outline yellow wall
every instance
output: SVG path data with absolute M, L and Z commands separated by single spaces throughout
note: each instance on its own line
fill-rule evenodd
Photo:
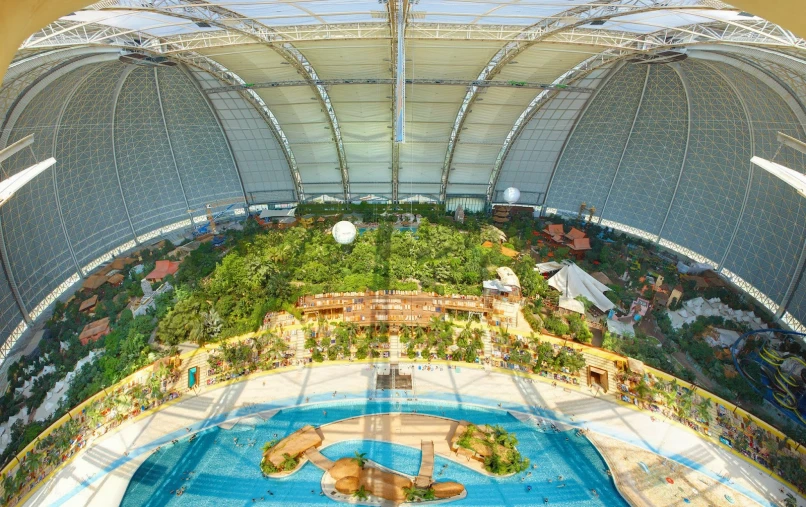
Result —
M 49 23 L 60 17 L 90 4 L 87 0 L 0 0 L 0 78 L 5 75 L 6 70 L 17 49 L 26 38 Z
M 777 24 L 791 31 L 800 37 L 806 38 L 806 10 L 804 6 L 803 0 L 728 0 L 727 2 L 745 11 L 764 18 Z

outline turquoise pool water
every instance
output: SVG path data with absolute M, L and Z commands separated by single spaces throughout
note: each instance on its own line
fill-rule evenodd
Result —
M 502 410 L 492 410 L 446 402 L 344 401 L 284 409 L 266 421 L 251 419 L 228 430 L 215 427 L 201 431 L 192 443 L 187 437 L 177 443 L 164 445 L 144 462 L 136 472 L 121 503 L 122 507 L 145 506 L 225 506 L 248 505 L 274 506 L 337 505 L 334 501 L 320 495 L 322 471 L 308 463 L 293 475 L 283 479 L 269 479 L 262 476 L 258 467 L 264 442 L 287 435 L 306 424 L 318 425 L 360 415 L 415 410 L 419 413 L 467 420 L 480 424 L 499 424 L 518 436 L 520 452 L 538 466 L 528 478 L 525 473 L 509 478 L 493 478 L 481 475 L 463 466 L 436 456 L 436 481 L 456 480 L 467 487 L 468 497 L 451 504 L 465 506 L 519 506 L 542 505 L 545 496 L 551 504 L 583 507 L 604 506 L 627 506 L 605 472 L 605 464 L 595 448 L 586 438 L 575 436 L 574 432 L 542 432 L 535 427 L 521 422 Z M 339 443 L 323 449 L 323 454 L 332 459 L 353 455 L 355 451 L 363 452 L 374 461 L 407 474 L 417 475 L 421 450 L 367 439 Z M 182 497 L 170 493 L 184 486 L 186 490 Z M 590 489 L 596 489 L 599 496 L 593 496 Z

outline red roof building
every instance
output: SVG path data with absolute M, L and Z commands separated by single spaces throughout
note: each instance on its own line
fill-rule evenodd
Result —
M 144 277 L 150 281 L 162 281 L 166 276 L 175 274 L 179 268 L 180 264 L 181 263 L 167 260 L 156 261 L 156 265 L 154 270 Z
M 85 280 L 82 285 L 82 290 L 95 290 L 102 286 L 107 281 L 107 277 L 103 274 L 99 273 L 95 273 L 95 274 L 88 276 Z
M 585 233 L 582 231 L 573 227 L 572 228 L 569 232 L 565 234 L 565 237 L 572 241 L 585 237 Z
M 90 342 L 94 342 L 110 333 L 111 331 L 109 324 L 110 320 L 108 317 L 94 322 L 92 322 L 86 325 L 79 336 L 79 340 L 82 345 L 86 345 Z
M 546 228 L 542 231 L 554 242 L 560 244 L 563 242 L 564 232 L 564 228 L 562 224 L 548 224 Z
M 577 238 L 568 244 L 569 248 L 575 251 L 583 251 L 591 249 L 590 242 L 590 238 Z
M 117 286 L 121 285 L 124 280 L 124 275 L 120 273 L 118 273 L 111 275 L 106 282 L 113 286 Z
M 90 311 L 94 309 L 97 304 L 98 300 L 98 295 L 93 295 L 92 297 L 86 300 L 82 301 L 79 308 L 79 312 Z

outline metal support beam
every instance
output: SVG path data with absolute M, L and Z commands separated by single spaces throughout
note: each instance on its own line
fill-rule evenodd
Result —
M 777 138 L 780 143 L 798 151 L 802 153 L 806 154 L 806 143 L 792 137 L 781 132 L 777 132 Z
M 647 65 L 645 79 L 640 97 L 631 126 L 612 180 L 610 185 L 600 212 L 599 213 L 599 219 L 597 223 L 601 224 L 603 218 L 613 189 L 629 146 L 634 129 L 642 107 L 649 78 L 652 65 Z
M 592 89 L 580 87 L 576 87 L 560 84 L 550 84 L 522 81 L 503 81 L 448 79 L 404 79 L 406 85 L 430 85 L 461 86 L 485 88 L 492 87 L 568 91 L 584 93 L 593 93 Z M 297 81 L 283 81 L 265 82 L 210 88 L 205 91 L 209 94 L 248 89 L 270 88 L 296 86 L 310 86 L 310 81 L 295 80 Z M 395 78 L 352 78 L 350 79 L 321 79 L 313 81 L 316 85 L 328 86 L 341 85 L 364 85 L 368 84 L 397 85 Z
M 605 87 L 610 80 L 621 68 L 624 64 L 620 64 L 614 66 L 607 75 L 599 84 L 594 93 L 589 97 L 575 120 L 572 128 L 565 140 L 553 168 L 544 196 L 543 203 L 541 206 L 541 216 L 545 215 L 548 198 L 550 194 L 551 187 L 559 167 L 568 145 L 572 138 L 578 126 L 593 102 L 598 95 Z M 494 187 L 497 182 L 497 175 L 496 181 L 491 183 L 488 189 L 488 204 L 492 203 L 492 195 Z M 506 154 L 502 149 L 502 154 L 498 156 L 501 160 L 500 165 L 502 165 Z M 498 174 L 501 173 L 499 168 Z
M 91 69 L 84 75 L 82 79 L 79 79 L 67 96 L 57 117 L 54 130 L 51 151 L 52 155 L 55 156 L 60 132 L 64 115 L 69 104 L 79 89 L 101 66 L 96 66 L 96 69 Z M 58 185 L 57 170 L 52 170 L 53 183 L 53 187 L 58 215 L 69 251 L 77 271 L 79 277 L 84 278 L 85 274 L 78 261 L 68 233 L 60 199 Z
M 161 117 L 164 128 L 169 149 L 175 170 L 179 183 L 180 189 L 183 195 L 184 200 L 186 204 L 186 211 L 191 209 L 184 185 L 180 173 L 174 151 L 172 142 L 165 115 L 159 82 L 158 69 L 155 67 L 153 71 L 154 80 Z M 191 220 L 191 226 L 193 225 Z
M 406 87 L 408 83 L 406 79 L 405 33 L 407 24 L 409 4 L 409 0 L 386 0 L 389 26 L 394 42 L 391 46 L 390 56 L 393 63 L 393 78 L 389 80 L 393 87 L 393 95 L 394 99 L 392 125 L 393 130 L 392 149 L 392 203 L 398 202 L 399 196 L 399 182 L 400 144 L 405 142 L 405 123 Z M 346 82 L 351 84 L 354 80 L 341 80 Z
M 8 146 L 0 151 L 0 163 L 9 158 L 23 149 L 32 145 L 34 141 L 34 136 L 35 135 L 31 134 Z
M 203 98 L 209 110 L 215 119 L 220 133 L 226 144 L 233 166 L 235 172 L 240 184 L 248 212 L 249 201 L 245 189 L 241 175 L 230 141 L 225 132 L 219 115 L 209 98 L 204 92 L 200 84 L 185 65 L 180 65 L 181 72 L 193 83 L 195 89 Z
M 149 46 L 155 51 L 167 55 L 173 52 L 190 51 L 216 47 L 239 46 L 258 43 L 250 36 L 239 31 L 255 27 L 256 32 L 265 39 L 265 44 L 283 44 L 289 42 L 329 40 L 391 40 L 388 23 L 356 23 L 279 26 L 267 27 L 247 17 L 223 17 L 209 14 L 211 10 L 226 10 L 209 5 L 194 5 L 173 1 L 187 11 L 161 8 L 113 6 L 110 10 L 144 11 L 205 23 L 221 29 L 159 37 L 150 35 L 146 29 L 139 31 L 91 22 L 79 22 L 62 19 L 53 22 L 24 41 L 20 49 L 23 53 L 36 49 L 72 46 L 81 44 L 114 45 L 116 40 L 122 47 Z M 802 49 L 806 48 L 806 42 L 771 22 L 757 19 L 727 21 L 706 13 L 713 7 L 706 5 L 681 5 L 673 7 L 641 8 L 646 10 L 691 13 L 710 21 L 693 25 L 671 28 L 644 22 L 639 24 L 660 28 L 649 33 L 619 30 L 609 30 L 581 25 L 570 28 L 544 39 L 548 42 L 628 48 L 641 52 L 698 44 L 738 43 L 747 45 Z M 495 41 L 504 42 L 533 39 L 542 35 L 546 26 L 557 20 L 550 18 L 543 21 L 543 27 L 526 34 L 522 25 L 501 25 L 416 22 L 409 24 L 406 39 Z M 626 0 L 618 8 L 623 16 L 640 12 L 636 7 L 629 11 Z M 608 4 L 588 4 L 588 8 L 607 12 Z M 573 22 L 574 15 L 559 21 Z M 596 19 L 589 15 L 586 24 Z
M 119 172 L 116 149 L 115 119 L 116 117 L 117 105 L 121 91 L 127 78 L 136 67 L 130 66 L 122 72 L 118 79 L 112 100 L 111 125 L 112 153 L 115 172 L 121 196 L 121 199 L 135 244 L 139 244 L 137 236 L 123 190 L 122 183 Z
M 7 252 L 5 236 L 2 229 L 2 220 L 0 220 L 0 263 L 1 263 L 7 279 L 10 290 L 26 324 L 30 325 L 32 324 L 32 320 L 19 291 L 13 273 Z
M 711 69 L 714 74 L 720 76 L 727 84 L 735 94 L 742 107 L 748 126 L 748 130 L 750 137 L 750 145 L 751 157 L 755 155 L 755 136 L 752 118 L 748 107 L 744 98 L 733 81 L 726 76 L 716 67 L 707 62 L 703 61 L 702 64 Z M 749 172 L 745 189 L 745 193 L 735 226 L 725 251 L 718 263 L 716 271 L 720 272 L 722 269 L 740 228 L 752 186 L 755 170 L 753 165 L 749 163 Z
M 691 111 L 692 113 L 690 92 L 687 81 L 679 64 L 675 63 L 670 65 L 673 70 L 677 73 L 683 87 L 686 98 L 687 112 L 687 132 L 686 141 L 683 158 L 678 176 L 669 204 L 667 211 L 658 233 L 656 244 L 659 244 L 662 238 L 662 235 L 671 212 L 682 178 L 683 173 L 687 160 L 691 136 L 691 128 L 692 122 Z
M 395 121 L 394 126 L 395 143 L 401 143 L 405 142 L 405 113 L 406 85 L 405 81 L 406 75 L 405 31 L 408 12 L 408 0 L 394 0 L 396 7 L 395 31 L 396 39 L 395 76 L 395 86 L 394 95 L 395 99 L 394 112 Z

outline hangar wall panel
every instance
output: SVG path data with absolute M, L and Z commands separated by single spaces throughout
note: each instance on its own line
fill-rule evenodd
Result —
M 259 112 L 236 92 L 207 94 L 215 109 L 233 152 L 248 199 L 252 203 L 285 202 L 296 200 L 296 193 L 287 160 L 280 144 Z M 221 85 L 213 76 L 202 72 L 193 72 L 194 76 L 205 89 Z
M 781 301 L 785 295 L 806 239 L 806 201 L 779 179 L 756 167 L 752 167 L 753 171 L 752 183 L 738 233 L 723 265 L 775 301 Z M 725 63 L 711 62 L 707 64 L 722 74 L 735 85 L 748 108 L 753 126 L 755 156 L 774 160 L 787 167 L 803 169 L 806 165 L 803 154 L 789 148 L 780 148 L 776 135 L 779 131 L 800 139 L 804 138 L 803 131 L 792 110 L 775 91 L 754 77 L 740 71 Z
M 676 71 L 667 65 L 648 66 L 650 72 L 640 110 L 605 209 L 602 218 L 644 230 L 657 235 L 661 228 L 683 163 L 688 127 L 687 97 L 683 85 Z
M 800 322 L 801 324 L 806 323 L 806 276 L 802 276 L 797 286 L 796 287 L 791 300 L 787 308 L 787 312 Z M 804 331 L 804 328 L 799 330 Z
M 740 214 L 749 176 L 752 141 L 746 116 L 741 103 L 725 79 L 703 64 L 687 60 L 681 67 L 689 89 L 691 105 L 691 134 L 688 154 L 676 197 L 672 205 L 667 224 L 662 235 L 665 239 L 692 250 L 716 263 L 720 261 L 726 250 Z
M 6 242 L 10 265 L 26 309 L 30 312 L 63 281 L 73 275 L 76 271 L 56 206 L 56 194 L 54 189 L 53 168 L 35 178 L 21 189 L 14 196 L 1 210 L 3 232 Z M 60 113 L 69 95 L 92 72 L 82 67 L 58 78 L 30 101 L 14 125 L 8 140 L 9 145 L 30 134 L 35 134 L 35 140 L 31 150 L 24 150 L 3 163 L 3 177 L 7 177 L 41 160 L 53 156 L 54 136 Z
M 188 205 L 183 195 L 182 184 L 177 174 L 162 117 L 153 70 L 149 67 L 138 67 L 133 70 L 126 80 L 118 100 L 115 118 L 116 155 L 124 194 L 135 230 L 138 236 L 142 235 L 186 217 Z
M 157 77 L 167 126 L 179 171 L 191 209 L 202 211 L 207 203 L 238 198 L 242 198 L 244 194 L 230 150 L 214 115 L 206 101 L 190 78 L 177 68 L 157 68 Z
M 18 307 L 15 301 L 6 276 L 4 270 L 0 266 L 0 344 L 4 343 L 11 335 L 17 327 L 23 320 L 23 316 Z
M 573 132 L 562 155 L 548 194 L 547 206 L 570 211 L 576 211 L 582 202 L 601 210 L 614 177 L 638 107 L 647 74 L 647 66 L 628 64 L 617 72 L 591 102 Z
M 113 109 L 116 84 L 125 67 L 115 63 L 101 65 L 79 86 L 65 109 L 56 137 L 55 156 L 57 163 L 52 170 L 56 175 L 56 183 L 67 233 L 80 266 L 85 266 L 127 240 L 134 239 L 126 215 L 116 174 L 112 143 L 113 125 L 109 121 Z
M 493 198 L 493 202 L 503 202 L 503 190 L 509 187 L 515 187 L 521 190 L 521 203 L 538 205 L 542 204 L 550 178 L 569 133 L 591 94 L 562 91 L 552 98 L 535 113 L 531 120 L 523 127 L 504 160 Z M 578 82 L 578 86 L 588 88 L 597 88 L 610 69 L 597 69 Z

